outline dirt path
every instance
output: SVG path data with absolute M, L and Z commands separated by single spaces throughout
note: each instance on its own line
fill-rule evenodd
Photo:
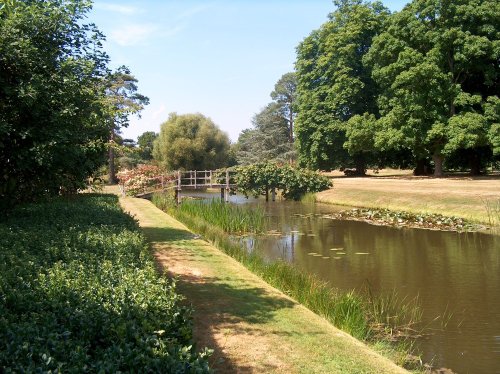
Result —
M 365 345 L 332 326 L 327 322 L 264 282 L 241 265 L 206 242 L 199 239 L 184 226 L 152 205 L 149 201 L 132 198 L 121 198 L 123 209 L 136 217 L 151 245 L 160 266 L 172 276 L 178 278 L 178 289 L 194 306 L 194 334 L 197 347 L 209 347 L 213 349 L 212 366 L 220 373 L 405 373 L 406 371 L 374 352 Z

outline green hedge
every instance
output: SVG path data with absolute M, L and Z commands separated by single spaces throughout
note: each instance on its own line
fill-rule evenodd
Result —
M 51 371 L 76 372 L 113 372 L 122 371 L 179 373 L 192 372 L 208 372 L 207 352 L 195 353 L 191 345 L 192 334 L 190 310 L 179 303 L 183 299 L 176 293 L 175 284 L 158 274 L 144 239 L 133 219 L 120 210 L 116 196 L 89 194 L 21 207 L 0 222 L 0 372 L 46 372 Z

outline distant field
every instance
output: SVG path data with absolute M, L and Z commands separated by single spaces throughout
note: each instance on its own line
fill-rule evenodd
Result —
M 341 173 L 327 173 L 333 178 L 334 188 L 317 194 L 317 200 L 334 204 L 373 208 L 384 208 L 414 212 L 439 213 L 450 216 L 459 216 L 477 222 L 489 224 L 491 219 L 498 225 L 500 221 L 500 176 L 480 177 L 476 178 L 462 177 L 435 178 L 429 177 L 415 177 L 411 175 L 411 171 L 391 170 L 381 170 L 378 175 L 364 178 L 338 177 Z

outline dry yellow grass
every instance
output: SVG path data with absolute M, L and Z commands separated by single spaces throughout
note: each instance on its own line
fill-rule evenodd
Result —
M 317 194 L 317 201 L 348 206 L 372 208 L 385 208 L 393 210 L 402 210 L 417 213 L 437 213 L 449 216 L 458 216 L 476 222 L 490 224 L 490 218 L 487 209 L 487 202 L 498 202 L 500 198 L 500 178 L 496 177 L 470 178 L 465 177 L 459 178 L 445 178 L 413 177 L 408 175 L 389 177 L 345 178 L 333 178 L 334 188 Z

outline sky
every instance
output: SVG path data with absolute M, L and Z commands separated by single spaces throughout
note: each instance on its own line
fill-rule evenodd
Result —
M 208 117 L 230 136 L 231 142 L 236 142 L 241 131 L 252 126 L 252 117 L 271 101 L 270 95 L 276 83 L 283 74 L 293 71 L 297 45 L 314 30 L 320 27 L 327 19 L 328 14 L 335 9 L 331 0 L 209 0 L 202 1 L 188 0 L 95 0 L 92 11 L 88 15 L 87 22 L 95 23 L 107 38 L 103 48 L 111 58 L 110 66 L 114 69 L 122 65 L 127 65 L 138 80 L 139 92 L 149 97 L 151 103 L 141 112 L 141 118 L 134 116 L 130 118 L 130 125 L 122 130 L 122 137 L 134 139 L 146 131 L 159 132 L 161 124 L 167 120 L 169 113 L 200 113 Z M 392 11 L 399 11 L 406 4 L 405 0 L 384 0 L 384 4 Z

